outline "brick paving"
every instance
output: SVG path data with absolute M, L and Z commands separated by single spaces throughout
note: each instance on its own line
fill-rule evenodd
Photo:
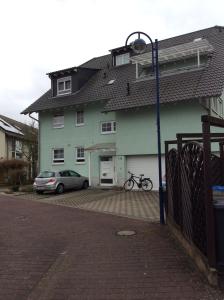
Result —
M 224 294 L 217 289 L 210 287 L 188 258 L 175 242 L 169 232 L 167 227 L 156 223 L 150 223 L 140 220 L 121 217 L 89 211 L 54 205 L 0 195 L 0 260 L 1 264 L 0 273 L 0 299 L 5 300 L 105 300 L 115 300 L 182 299 L 224 299 Z M 118 230 L 134 230 L 138 234 L 128 237 L 116 236 Z
M 89 190 L 85 190 L 75 191 L 61 195 L 43 194 L 45 195 L 37 195 L 33 193 L 28 194 L 24 194 L 18 195 L 18 197 L 41 202 L 52 204 L 65 206 L 106 213 L 149 221 L 152 222 L 159 222 L 159 201 L 157 192 L 139 192 L 135 191 L 131 192 L 118 191 L 114 190 L 87 189 Z

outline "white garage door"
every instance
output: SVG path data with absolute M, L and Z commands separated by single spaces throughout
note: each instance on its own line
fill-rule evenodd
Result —
M 158 160 L 157 155 L 143 155 L 139 156 L 127 156 L 127 172 L 130 171 L 131 172 L 138 176 L 140 175 L 138 174 L 144 174 L 146 178 L 147 177 L 150 177 L 153 182 L 153 188 L 154 190 L 158 190 L 159 185 L 158 170 Z M 164 155 L 162 155 L 162 177 L 165 173 L 165 162 Z M 129 177 L 127 173 L 127 178 Z

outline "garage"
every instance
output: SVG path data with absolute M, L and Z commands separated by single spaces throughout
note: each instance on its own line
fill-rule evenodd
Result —
M 129 176 L 128 171 L 132 172 L 133 173 L 137 176 L 139 176 L 139 174 L 144 174 L 146 178 L 147 177 L 150 177 L 153 182 L 153 188 L 154 190 L 158 190 L 159 185 L 158 172 L 158 160 L 157 155 L 136 155 L 134 156 L 126 156 L 127 168 L 126 167 L 127 173 L 127 179 Z M 165 159 L 163 154 L 162 156 L 162 175 L 166 174 L 165 173 Z M 137 188 L 138 189 L 135 185 L 134 187 L 135 189 Z

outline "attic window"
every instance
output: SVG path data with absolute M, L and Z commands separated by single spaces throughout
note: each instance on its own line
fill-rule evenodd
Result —
M 115 81 L 115 79 L 110 80 L 107 84 L 108 85 L 112 85 Z
M 67 76 L 69 77 L 64 77 L 57 80 L 57 95 L 59 95 L 70 94 L 71 92 L 71 76 Z
M 130 54 L 129 52 L 127 53 L 121 54 L 116 56 L 115 59 L 116 63 L 115 65 L 117 66 L 125 64 L 128 64 L 129 62 Z

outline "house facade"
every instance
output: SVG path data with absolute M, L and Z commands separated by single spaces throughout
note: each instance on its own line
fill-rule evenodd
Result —
M 23 156 L 22 146 L 23 148 L 24 133 L 22 132 L 21 125 L 20 127 L 15 125 L 12 119 L 10 119 L 4 116 L 0 115 L 0 159 L 21 159 Z
M 157 135 L 156 118 L 156 89 L 155 76 L 152 70 L 150 45 L 146 54 L 135 55 L 130 45 L 111 50 L 109 55 L 94 58 L 80 66 L 49 73 L 52 88 L 22 112 L 25 114 L 35 112 L 39 113 L 39 152 L 40 170 L 72 169 L 88 177 L 92 186 L 105 186 L 122 185 L 126 179 L 129 171 L 137 175 L 142 174 L 153 179 L 154 189 L 158 189 Z M 223 57 L 224 43 L 224 29 L 218 26 L 168 39 L 159 43 L 160 91 L 161 117 L 162 159 L 163 174 L 165 173 L 163 141 L 174 139 L 177 132 L 201 132 L 201 115 L 209 114 L 223 118 L 224 61 Z
M 31 126 L 22 123 L 10 118 L 0 114 L 0 160 L 23 159 L 21 160 L 29 161 L 30 165 L 27 169 L 28 173 L 28 177 L 32 177 L 32 176 L 36 171 L 37 156 L 36 158 L 33 157 L 34 151 L 30 149 L 37 148 L 37 140 L 36 138 L 38 134 L 38 130 Z M 0 181 L 4 181 L 4 177 L 0 176 Z

